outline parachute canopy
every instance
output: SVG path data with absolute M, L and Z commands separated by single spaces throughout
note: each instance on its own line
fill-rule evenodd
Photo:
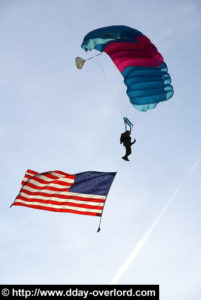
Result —
M 110 26 L 97 29 L 90 32 L 85 36 L 81 47 L 86 51 L 95 49 L 101 52 L 107 53 L 110 57 L 123 76 L 125 84 L 127 87 L 127 94 L 130 99 L 130 101 L 137 110 L 144 111 L 155 108 L 158 103 L 170 99 L 173 95 L 173 88 L 171 84 L 171 79 L 166 65 L 162 56 L 148 38 L 139 31 L 129 27 L 120 25 L 118 26 Z

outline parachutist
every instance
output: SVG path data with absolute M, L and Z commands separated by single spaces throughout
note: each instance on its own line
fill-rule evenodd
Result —
M 136 140 L 135 138 L 133 142 L 131 142 L 131 131 L 127 130 L 125 132 L 121 134 L 120 141 L 120 145 L 122 142 L 125 148 L 126 148 L 126 152 L 125 156 L 124 156 L 121 158 L 127 161 L 129 161 L 128 156 L 131 154 L 132 150 L 131 152 L 131 147 L 136 141 Z

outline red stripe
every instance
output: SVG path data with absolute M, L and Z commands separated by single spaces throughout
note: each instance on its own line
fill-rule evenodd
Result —
M 56 212 L 65 212 L 78 214 L 87 215 L 96 216 L 100 216 L 103 214 L 101 213 L 86 212 L 82 212 L 68 209 L 61 209 L 45 208 L 43 207 L 38 205 L 38 206 L 27 205 L 25 204 L 19 203 L 15 203 L 12 205 L 21 206 L 29 207 L 31 208 L 44 210 Z
M 49 182 L 47 181 L 42 180 L 39 178 L 38 177 L 36 181 L 35 177 L 33 180 L 38 182 L 39 183 L 46 185 L 49 184 L 49 185 L 52 184 L 57 184 L 63 186 L 70 186 L 74 183 L 72 182 L 68 182 L 60 181 L 58 180 Z M 22 181 L 22 185 L 33 184 L 34 186 L 34 183 L 31 183 L 29 180 L 29 179 L 26 181 Z M 41 184 L 40 189 L 44 187 Z M 30 179 L 32 179 L 31 177 Z
M 76 176 L 68 173 L 65 173 L 61 171 L 57 170 L 58 171 L 53 171 L 54 173 L 58 173 L 58 174 L 63 176 L 61 177 L 66 177 L 74 179 L 75 177 Z M 60 175 L 59 178 L 61 178 Z
M 34 172 L 34 171 L 29 170 L 26 172 L 25 177 L 26 179 L 26 176 L 30 177 L 30 174 L 26 174 L 28 173 L 32 173 L 33 174 L 32 179 L 34 176 L 34 179 L 38 177 L 36 176 L 45 176 L 51 179 L 55 180 L 63 178 L 67 178 L 74 179 L 75 177 L 75 175 L 73 175 L 59 171 L 54 171 L 39 173 Z M 54 173 L 58 173 L 58 176 L 54 175 L 51 174 Z M 63 176 L 62 177 L 60 176 L 59 175 L 59 174 Z
M 23 184 L 24 179 L 28 177 L 28 179 L 32 178 L 38 174 L 40 174 L 36 172 L 29 169 L 26 171 L 26 172 L 24 177 L 21 183 L 22 186 Z M 27 174 L 29 173 L 32 173 L 32 175 Z
M 46 185 L 48 186 L 38 186 L 33 184 L 29 182 L 26 183 L 22 186 L 27 186 L 36 190 L 48 190 L 53 191 L 64 192 L 68 192 L 70 187 L 73 184 L 69 184 L 68 188 L 64 187 L 66 188 L 59 188 L 53 187 Z
M 45 181 L 45 180 L 40 178 L 40 177 L 35 176 L 35 177 L 28 175 L 26 175 L 23 180 L 22 183 L 22 185 L 27 183 L 30 179 L 32 179 L 42 184 L 47 184 L 54 183 L 62 185 L 71 184 L 72 186 L 73 182 L 68 182 L 70 183 L 62 181 L 63 178 L 60 178 L 56 180 L 50 181 Z M 67 176 L 67 179 L 75 179 L 70 177 L 68 178 Z
M 33 196 L 39 196 L 50 197 L 54 197 L 62 199 L 68 199 L 86 201 L 90 201 L 95 202 L 104 203 L 105 199 L 99 199 L 87 197 L 82 197 L 71 195 L 64 195 L 56 194 L 51 194 L 40 192 L 32 192 L 25 190 L 22 188 L 20 192 L 20 193 L 22 192 L 28 195 Z M 20 196 L 22 197 L 24 197 L 19 194 L 19 196 L 17 198 Z
M 20 200 L 26 201 L 28 206 L 29 204 L 29 202 L 38 202 L 42 204 L 47 204 L 60 205 L 62 209 L 62 206 L 66 205 L 71 206 L 83 208 L 87 208 L 94 209 L 102 210 L 103 207 L 101 206 L 93 205 L 93 201 L 91 205 L 89 204 L 83 204 L 73 203 L 66 201 L 68 202 L 62 202 L 62 203 L 57 201 L 36 199 L 32 198 L 34 199 L 29 199 L 19 196 L 18 196 L 15 201 Z M 23 198 L 25 199 L 22 199 Z M 14 204 L 15 206 L 15 203 Z
M 28 173 L 32 173 L 34 175 L 40 174 L 37 172 L 29 169 L 25 172 Z

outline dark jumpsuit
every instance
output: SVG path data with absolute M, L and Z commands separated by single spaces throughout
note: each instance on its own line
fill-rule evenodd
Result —
M 120 143 L 124 143 L 122 144 L 124 145 L 126 149 L 126 153 L 124 157 L 121 157 L 127 160 L 129 155 L 130 155 L 132 151 L 131 150 L 131 145 L 135 143 L 135 139 L 134 142 L 131 142 L 130 132 L 128 131 L 127 131 L 123 133 L 122 134 L 120 138 Z

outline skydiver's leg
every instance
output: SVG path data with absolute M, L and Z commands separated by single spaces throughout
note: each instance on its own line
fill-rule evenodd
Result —
M 132 147 L 128 146 L 126 148 L 126 153 L 124 157 L 121 158 L 128 161 L 129 160 L 128 157 L 131 153 L 131 148 Z
M 129 146 L 130 147 L 126 147 L 126 157 L 128 157 L 131 153 L 131 147 Z

